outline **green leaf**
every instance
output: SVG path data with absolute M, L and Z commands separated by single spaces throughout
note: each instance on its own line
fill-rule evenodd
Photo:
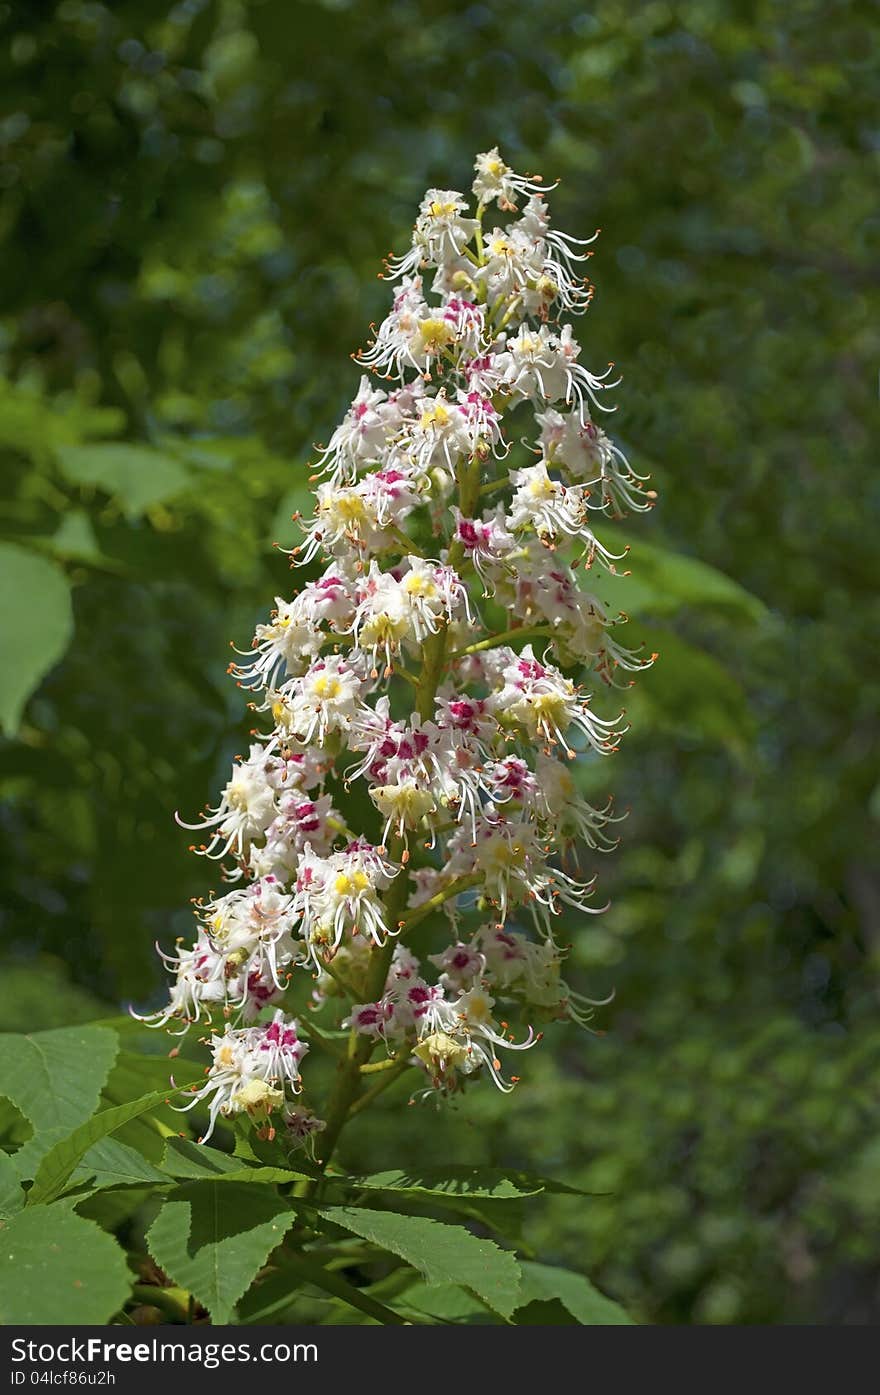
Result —
M 193 1294 L 209 1311 L 215 1324 L 230 1322 L 236 1304 L 296 1218 L 286 1202 L 265 1188 L 203 1181 L 182 1185 L 165 1202 L 148 1233 L 147 1241 L 151 1257 L 174 1282 Z
M 339 1182 L 356 1189 L 373 1189 L 390 1192 L 434 1196 L 507 1200 L 536 1195 L 544 1191 L 573 1190 L 547 1180 L 505 1169 L 462 1165 L 412 1170 L 391 1170 L 360 1176 L 328 1176 L 328 1182 Z
M 149 446 L 120 443 L 103 443 L 98 445 L 62 446 L 56 451 L 61 470 L 70 483 L 80 486 L 99 488 L 116 499 L 129 519 L 136 519 L 156 505 L 167 501 L 187 489 L 191 482 L 190 473 L 182 463 L 165 453 Z
M 10 737 L 17 732 L 25 704 L 47 673 L 65 653 L 73 632 L 73 622 L 69 583 L 62 569 L 50 559 L 12 543 L 0 543 L 0 645 L 4 658 L 0 678 L 0 729 Z
M 725 574 L 701 561 L 624 534 L 618 528 L 601 526 L 598 530 L 601 541 L 614 553 L 622 553 L 631 545 L 632 553 L 618 563 L 618 575 L 603 573 L 596 577 L 595 592 L 613 613 L 620 611 L 632 616 L 673 614 L 684 606 L 725 611 L 733 618 L 754 623 L 766 618 L 767 612 L 763 602 Z M 633 575 L 624 574 L 631 566 Z
M 191 1083 L 150 1093 L 136 1100 L 99 1112 L 57 1143 L 45 1154 L 37 1170 L 32 1187 L 28 1194 L 28 1205 L 44 1203 L 59 1195 L 79 1163 L 93 1146 L 129 1121 L 168 1101 L 171 1095 L 190 1088 Z
M 318 1208 L 320 1214 L 333 1223 L 399 1256 L 420 1272 L 428 1284 L 455 1283 L 469 1289 L 502 1316 L 509 1317 L 517 1305 L 520 1276 L 520 1270 L 514 1255 L 501 1249 L 491 1241 L 478 1239 L 464 1228 L 424 1218 L 360 1208 L 332 1206 Z
M 70 1179 L 74 1185 L 79 1186 L 88 1182 L 92 1191 L 122 1186 L 169 1185 L 169 1178 L 161 1172 L 136 1149 L 114 1138 L 107 1137 L 90 1147 Z
M 728 747 L 733 753 L 743 755 L 753 738 L 755 724 L 744 691 L 738 682 L 717 659 L 671 632 L 652 629 L 645 635 L 639 626 L 639 637 L 644 638 L 648 647 L 659 655 L 657 662 L 626 699 L 628 717 L 636 731 L 648 726 Z
M 77 1214 L 95 1221 L 104 1230 L 115 1233 L 150 1200 L 156 1196 L 156 1183 L 139 1187 L 131 1185 L 100 1190 L 88 1189 L 84 1194 L 68 1193 L 53 1205 L 53 1209 L 70 1204 Z
M 106 1028 L 89 1025 L 58 1029 L 29 1035 L 7 1034 L 0 1035 L 0 1091 L 33 1123 L 34 1133 L 14 1155 L 16 1169 L 21 1180 L 33 1177 L 40 1160 L 58 1142 L 65 1138 L 95 1112 L 101 1090 L 117 1053 L 117 1034 Z
M 73 509 L 64 514 L 55 534 L 39 540 L 55 557 L 115 571 L 122 570 L 119 563 L 108 557 L 101 551 L 88 513 L 82 509 Z
M 102 1092 L 102 1107 L 123 1104 L 140 1097 L 149 1090 L 170 1093 L 169 1084 L 171 1077 L 184 1080 L 203 1078 L 204 1068 L 200 1061 L 178 1057 L 171 1062 L 165 1054 L 147 1055 L 134 1051 L 121 1050 Z M 190 1114 L 177 1112 L 171 1105 L 162 1103 L 147 1113 L 129 1121 L 117 1131 L 119 1141 L 133 1147 L 156 1167 L 161 1166 L 166 1138 L 170 1132 L 177 1134 L 189 1127 Z M 106 1023 L 118 1030 L 113 1019 Z M 154 1033 L 149 1044 L 156 1044 Z
M 419 1321 L 424 1321 L 425 1317 L 433 1318 L 440 1322 L 472 1325 L 495 1323 L 495 1318 L 488 1308 L 461 1286 L 453 1284 L 427 1285 L 422 1281 L 418 1281 L 402 1292 L 397 1300 L 402 1310 L 412 1314 Z
M 169 1138 L 166 1142 L 163 1168 L 171 1177 L 187 1179 L 209 1179 L 219 1182 L 256 1182 L 282 1184 L 311 1179 L 316 1173 L 256 1163 L 244 1165 L 241 1158 L 180 1138 Z
M 293 1272 L 285 1269 L 261 1276 L 254 1282 L 237 1306 L 237 1323 L 244 1325 L 265 1325 L 270 1322 L 280 1323 L 294 1321 L 293 1317 L 285 1317 L 286 1311 L 296 1302 L 301 1281 Z
M 241 1160 L 219 1150 L 178 1137 L 166 1138 L 162 1163 L 163 1170 L 175 1178 L 217 1180 L 219 1175 L 238 1172 L 242 1168 Z
M 622 1307 L 599 1292 L 586 1277 L 569 1270 L 523 1260 L 521 1264 L 522 1282 L 517 1308 L 524 1308 L 533 1303 L 551 1303 L 557 1299 L 578 1323 L 584 1325 L 624 1325 L 632 1322 Z
M 91 436 L 108 436 L 120 431 L 125 423 L 125 415 L 118 408 L 94 407 L 82 401 L 58 398 L 50 399 L 29 384 L 11 383 L 4 379 L 0 381 L 0 444 L 31 457 L 34 462 L 41 462 L 49 451 L 60 444 L 76 442 Z
M 301 1252 L 286 1252 L 283 1258 L 283 1267 L 297 1275 L 299 1279 L 308 1282 L 339 1299 L 350 1306 L 385 1325 L 405 1325 L 407 1319 L 364 1293 L 337 1273 L 326 1270 L 316 1260 Z
M 25 1194 L 18 1177 L 13 1156 L 5 1152 L 0 1152 L 0 1218 L 11 1216 L 21 1210 L 25 1202 Z
M 7 1325 L 55 1324 L 60 1325 L 104 1324 L 120 1309 L 129 1296 L 132 1278 L 118 1243 L 92 1222 L 63 1207 L 29 1209 L 0 1224 L 0 1323 Z

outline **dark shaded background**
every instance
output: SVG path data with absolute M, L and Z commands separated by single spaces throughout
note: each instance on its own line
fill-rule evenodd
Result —
M 4 114 L 0 122 L 0 444 L 3 466 L 3 668 L 3 1025 L 24 1028 L 74 1021 L 158 991 L 152 940 L 189 932 L 188 899 L 208 885 L 170 811 L 196 811 L 218 784 L 248 725 L 225 671 L 228 639 L 246 642 L 255 618 L 290 580 L 270 545 L 305 494 L 309 443 L 328 434 L 358 380 L 348 359 L 388 294 L 374 279 L 382 254 L 403 244 L 425 185 L 467 186 L 474 152 L 499 142 L 511 164 L 563 177 L 553 205 L 558 222 L 575 233 L 604 229 L 591 270 L 599 292 L 582 333 L 590 363 L 615 359 L 625 372 L 616 432 L 662 493 L 660 507 L 628 535 L 666 550 L 631 601 L 635 624 L 664 655 L 632 705 L 634 727 L 612 773 L 622 802 L 634 805 L 621 852 L 601 869 L 614 909 L 571 928 L 580 987 L 618 993 L 597 1040 L 572 1031 L 542 1055 L 512 1102 L 483 1090 L 458 1115 L 414 1118 L 397 1099 L 350 1134 L 351 1155 L 383 1165 L 444 1150 L 540 1165 L 605 1196 L 540 1204 L 525 1232 L 543 1256 L 582 1269 L 645 1321 L 862 1323 L 880 1318 L 878 727 L 877 479 L 870 453 L 877 427 L 878 39 L 874 4 L 706 0 L 689 3 L 373 3 L 210 0 L 37 3 L 0 5 Z M 670 559 L 670 552 L 727 572 L 754 600 Z

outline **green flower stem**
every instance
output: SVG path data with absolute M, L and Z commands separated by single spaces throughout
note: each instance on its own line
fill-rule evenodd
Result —
M 484 879 L 478 874 L 469 874 L 458 878 L 448 884 L 412 912 L 404 921 L 404 933 L 408 932 L 447 901 L 456 896 L 461 892 L 479 884 Z
M 399 1063 L 396 1057 L 389 1057 L 377 1062 L 369 1063 L 361 1066 L 361 1073 L 364 1074 L 382 1071 L 392 1069 Z
M 464 648 L 451 657 L 456 658 L 473 654 L 505 644 L 514 639 L 525 638 L 554 638 L 553 630 L 545 626 L 523 626 L 509 629 L 498 633 Z
M 415 688 L 418 688 L 419 679 L 417 676 L 405 668 L 395 664 L 394 669 L 394 673 L 404 679 Z
M 411 539 L 407 538 L 400 528 L 394 527 L 389 530 L 392 536 L 401 546 L 403 556 L 412 555 L 420 558 L 424 558 L 425 554 Z
M 493 480 L 482 485 L 479 492 L 481 497 L 487 496 L 499 490 L 508 486 L 510 482 L 508 478 Z
M 371 1105 L 375 1099 L 408 1070 L 416 1068 L 414 1062 L 410 1059 L 394 1061 L 392 1070 L 382 1072 L 376 1082 L 350 1106 L 349 1118 Z

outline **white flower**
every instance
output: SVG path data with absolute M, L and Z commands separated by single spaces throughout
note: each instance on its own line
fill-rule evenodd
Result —
M 404 559 L 405 568 L 400 579 L 400 584 L 407 599 L 414 638 L 419 644 L 429 635 L 436 634 L 443 624 L 449 624 L 459 618 L 464 618 L 468 624 L 474 624 L 474 616 L 470 606 L 466 588 L 454 568 L 435 562 L 409 556 Z
M 485 1067 L 496 1086 L 506 1093 L 512 1089 L 518 1077 L 509 1082 L 502 1076 L 498 1050 L 525 1050 L 536 1044 L 539 1039 L 529 1026 L 526 1038 L 520 1042 L 502 1034 L 492 1014 L 494 999 L 480 984 L 461 990 L 453 1000 L 437 999 L 428 1004 L 422 1019 L 423 1025 L 413 1054 L 429 1075 L 433 1089 L 449 1093 L 459 1088 L 459 1076 L 468 1076 Z
M 512 309 L 517 319 L 522 319 L 525 314 L 524 292 L 536 285 L 542 276 L 543 262 L 540 246 L 515 225 L 505 230 L 496 227 L 485 239 L 486 263 L 476 276 L 484 286 L 489 304 L 495 304 L 504 299 L 509 300 L 508 316 Z
M 628 511 L 644 511 L 652 507 L 655 500 L 653 491 L 644 490 L 648 477 L 634 471 L 623 453 L 597 425 L 590 420 L 588 412 L 563 414 L 549 407 L 546 412 L 536 414 L 536 422 L 541 428 L 540 445 L 548 463 L 565 469 L 573 480 L 585 486 L 585 497 L 589 508 L 607 510 L 618 516 Z
M 294 928 L 291 900 L 274 877 L 267 876 L 244 888 L 234 890 L 221 897 L 207 902 L 201 909 L 201 918 L 213 943 L 227 954 L 244 950 L 250 954 L 258 943 L 274 943 Z
M 612 816 L 610 799 L 604 808 L 596 809 L 581 797 L 568 764 L 538 751 L 536 758 L 535 774 L 540 808 L 544 816 L 554 824 L 563 837 L 578 838 L 594 849 L 608 850 L 616 846 L 618 841 L 604 832 L 610 822 L 620 822 L 626 815 Z
M 550 227 L 547 206 L 539 192 L 534 192 L 528 202 L 518 226 L 523 236 L 531 238 L 540 250 L 542 261 L 542 281 L 546 283 L 541 289 L 542 297 L 552 300 L 558 299 L 563 308 L 570 313 L 579 314 L 586 310 L 592 297 L 592 288 L 587 280 L 579 275 L 577 267 L 587 261 L 592 254 L 580 251 L 596 240 L 598 232 L 588 239 L 577 239 Z M 541 306 L 539 302 L 528 308 L 537 310 Z
M 509 472 L 515 490 L 506 522 L 512 533 L 533 530 L 542 540 L 552 541 L 560 537 L 578 538 L 585 530 L 586 506 L 582 489 L 565 486 L 550 477 L 545 463 L 541 461 L 534 465 Z
M 167 954 L 157 948 L 166 968 L 175 975 L 175 982 L 171 989 L 167 1006 L 158 1012 L 142 1015 L 130 1010 L 132 1016 L 152 1027 L 166 1027 L 173 1019 L 183 1024 L 177 1035 L 185 1033 L 190 1025 L 206 1017 L 210 1020 L 211 1009 L 226 1003 L 227 993 L 225 957 L 212 944 L 204 930 L 200 930 L 194 944 L 190 948 L 180 947 L 175 954 Z
M 316 656 L 327 637 L 304 612 L 303 599 L 301 594 L 288 603 L 279 597 L 275 597 L 275 608 L 269 622 L 257 624 L 252 647 L 257 656 L 250 665 L 232 665 L 230 670 L 239 680 L 242 686 L 252 688 L 271 686 L 284 674 L 291 675 L 303 671 Z
M 494 515 L 477 519 L 466 519 L 456 510 L 456 539 L 490 593 L 494 587 L 494 581 L 515 546 L 515 540 L 506 525 L 503 509 L 499 507 Z
M 488 965 L 485 955 L 468 943 L 456 942 L 447 947 L 442 953 L 429 956 L 430 960 L 442 971 L 439 983 L 447 992 L 456 992 L 465 987 L 470 986 L 474 979 L 482 977 Z
M 487 335 L 485 311 L 484 307 L 463 296 L 453 294 L 446 297 L 442 315 L 443 319 L 453 329 L 455 350 L 458 354 L 470 358 L 478 356 L 487 345 Z
M 421 363 L 414 358 L 413 349 L 418 339 L 420 322 L 429 318 L 428 308 L 422 294 L 422 278 L 405 276 L 400 289 L 395 296 L 391 312 L 382 323 L 368 348 L 357 353 L 357 361 L 377 373 L 390 377 L 402 378 L 407 367 L 422 370 L 427 362 L 423 349 Z
M 288 882 L 295 874 L 300 855 L 308 842 L 319 855 L 328 852 L 336 838 L 341 824 L 340 814 L 333 806 L 331 796 L 324 794 L 315 799 L 307 797 L 300 791 L 294 790 L 281 796 L 278 801 L 278 815 L 266 829 L 264 844 L 252 844 L 249 857 L 249 870 L 253 876 L 263 878 L 273 877 L 282 882 Z
M 287 1088 L 295 1094 L 301 1089 L 299 1065 L 309 1046 L 298 1038 L 298 1022 L 287 1018 L 279 1009 L 269 1026 L 238 1029 L 227 1027 L 223 1035 L 211 1037 L 212 1062 L 205 1085 L 194 1092 L 191 1101 L 183 1108 L 187 1110 L 210 1098 L 209 1128 L 200 1141 L 205 1142 L 212 1136 L 219 1114 L 228 1117 L 245 1112 L 261 1124 L 285 1103 Z
M 387 409 L 387 393 L 374 388 L 367 376 L 362 376 L 357 394 L 341 424 L 335 429 L 326 448 L 321 451 L 317 464 L 321 471 L 330 474 L 335 482 L 354 478 L 359 467 L 381 459 L 386 448 L 389 416 L 394 417 Z
M 574 726 L 594 749 L 603 753 L 615 750 L 620 733 L 619 719 L 608 721 L 599 718 L 589 711 L 585 701 L 574 684 L 557 670 L 536 660 L 531 645 L 527 645 L 519 655 L 503 671 L 504 686 L 490 697 L 489 706 L 503 724 L 517 726 L 531 739 L 541 739 L 549 746 L 559 743 L 570 757 L 575 754 L 566 740 L 566 733 Z
M 379 946 L 399 927 L 387 925 L 380 896 L 388 887 L 398 870 L 385 860 L 380 850 L 364 842 L 355 842 L 345 849 L 323 858 L 317 857 L 308 846 L 299 864 L 293 903 L 302 920 L 302 933 L 317 966 L 324 959 L 332 958 L 344 935 L 364 934 Z
M 458 191 L 450 190 L 428 189 L 423 199 L 413 233 L 412 248 L 406 256 L 389 260 L 389 272 L 394 276 L 411 274 L 421 266 L 436 266 L 451 260 L 457 261 L 479 225 L 475 219 L 461 216 L 468 205 Z
M 513 907 L 526 903 L 536 923 L 550 936 L 550 916 L 559 915 L 563 904 L 592 914 L 602 910 L 588 905 L 596 879 L 581 883 L 551 864 L 552 848 L 533 821 L 514 812 L 510 817 L 488 804 L 477 824 L 473 838 L 460 831 L 450 837 L 450 848 L 454 852 L 449 866 L 458 874 L 477 873 L 482 891 L 498 908 L 501 923 L 505 921 Z
M 316 741 L 322 744 L 330 733 L 347 730 L 361 708 L 363 681 L 347 659 L 333 655 L 316 661 L 305 675 L 286 684 L 282 691 L 286 727 L 304 743 Z
M 433 467 L 442 466 L 453 469 L 460 455 L 472 453 L 474 446 L 474 433 L 467 413 L 459 404 L 449 402 L 444 393 L 424 398 L 420 419 L 414 424 L 406 443 L 408 452 L 419 469 L 426 472 Z
M 562 953 L 551 940 L 533 941 L 516 932 L 505 932 L 492 927 L 483 927 L 474 938 L 473 949 L 480 953 L 497 988 L 507 997 L 519 999 L 531 1010 L 538 1009 L 541 1014 L 549 1018 L 567 1018 L 587 1027 L 594 1007 L 611 1001 L 612 995 L 604 999 L 591 999 L 573 991 L 561 976 Z
M 385 548 L 389 540 L 378 515 L 376 494 L 371 485 L 364 480 L 348 485 L 338 485 L 331 481 L 321 484 L 316 491 L 315 518 L 306 528 L 307 542 L 294 550 L 292 554 L 301 565 L 308 564 L 323 551 L 338 552 L 345 558 L 352 552 L 358 553 Z
M 211 858 L 223 858 L 232 850 L 240 857 L 245 854 L 251 841 L 261 835 L 271 822 L 275 813 L 275 793 L 267 777 L 267 754 L 262 746 L 254 744 L 247 759 L 236 764 L 231 777 L 224 789 L 218 806 L 208 811 L 205 820 L 190 824 L 177 817 L 182 827 L 193 830 L 206 829 L 213 830 L 209 843 L 195 850 Z
M 518 195 L 536 195 L 544 188 L 542 179 L 518 175 L 502 160 L 497 146 L 486 152 L 477 155 L 474 166 L 476 173 L 472 188 L 481 205 L 496 200 L 502 209 L 511 210 L 516 208 Z
M 612 366 L 601 375 L 594 375 L 578 362 L 581 349 L 567 324 L 558 334 L 542 324 L 537 330 L 524 323 L 498 356 L 496 361 L 504 385 L 514 397 L 529 401 L 543 398 L 546 403 L 561 401 L 576 406 L 579 420 L 583 425 L 589 418 L 587 399 L 604 410 L 612 410 L 599 401 L 598 394 L 618 384 L 606 382 Z
M 352 632 L 359 647 L 371 655 L 374 667 L 380 652 L 384 655 L 387 675 L 392 672 L 392 659 L 406 639 L 412 637 L 411 610 L 407 596 L 399 581 L 391 573 L 381 573 L 373 561 L 368 575 L 359 587 L 359 599 L 352 625 Z

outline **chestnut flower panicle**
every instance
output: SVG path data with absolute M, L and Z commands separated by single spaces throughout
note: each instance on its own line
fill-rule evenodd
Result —
M 627 725 L 612 696 L 655 657 L 631 651 L 615 635 L 620 620 L 601 600 L 601 571 L 614 572 L 622 556 L 601 541 L 602 518 L 650 508 L 655 496 L 593 415 L 611 412 L 612 366 L 594 372 L 566 317 L 586 310 L 593 290 L 582 275 L 589 244 L 552 228 L 543 181 L 513 172 L 495 148 L 476 157 L 473 205 L 457 190 L 429 189 L 420 206 L 409 250 L 386 265 L 397 285 L 390 311 L 356 359 L 364 371 L 353 401 L 316 461 L 315 509 L 291 565 L 311 567 L 307 580 L 257 625 L 251 648 L 229 667 L 263 723 L 211 809 L 192 827 L 204 834 L 195 850 L 220 864 L 231 889 L 198 905 L 196 941 L 162 957 L 174 978 L 168 1005 L 147 1020 L 180 1032 L 197 1023 L 215 1027 L 207 1078 L 188 1104 L 208 1109 L 208 1136 L 221 1118 L 248 1118 L 262 1131 L 329 1155 L 371 1069 L 416 1070 L 429 1097 L 453 1097 L 483 1077 L 507 1092 L 517 1080 L 503 1063 L 541 1039 L 534 1025 L 567 1018 L 586 1025 L 595 1004 L 568 986 L 557 927 L 562 912 L 594 913 L 595 872 L 579 870 L 578 857 L 615 847 L 613 805 L 592 806 L 579 793 L 579 765 L 615 751 Z M 301 1103 L 301 1063 L 309 1044 L 325 1044 L 327 1026 L 351 1034 L 346 1062 L 320 1114 Z

